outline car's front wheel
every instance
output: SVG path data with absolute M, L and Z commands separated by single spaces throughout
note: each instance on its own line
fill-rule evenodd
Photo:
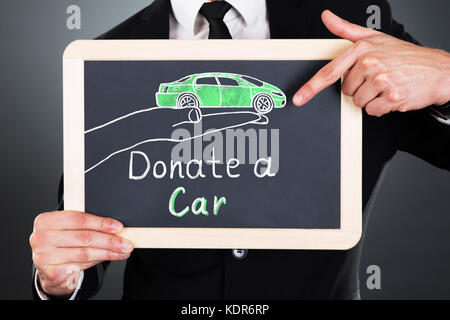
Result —
M 188 107 L 194 108 L 198 108 L 199 106 L 199 102 L 198 98 L 195 94 L 191 93 L 182 93 L 182 94 L 178 96 L 176 105 L 178 109 L 179 108 L 190 108 Z
M 262 93 L 258 94 L 253 98 L 252 105 L 256 112 L 260 114 L 266 114 L 270 112 L 274 107 L 274 102 L 271 96 L 265 93 Z

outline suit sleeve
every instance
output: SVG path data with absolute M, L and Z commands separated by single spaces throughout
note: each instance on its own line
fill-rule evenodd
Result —
M 450 125 L 444 123 L 435 118 L 426 108 L 418 111 L 412 111 L 404 113 L 395 112 L 387 116 L 390 122 L 392 131 L 395 141 L 398 150 L 406 152 L 416 156 L 442 169 L 450 170 Z M 397 38 L 419 45 L 421 44 L 409 34 L 405 29 L 403 25 L 392 19 L 390 31 L 389 33 Z
M 391 35 L 397 38 L 413 43 L 417 45 L 421 44 L 415 39 L 407 32 L 406 31 L 404 26 L 396 21 L 397 20 L 392 20 L 391 27 Z
M 437 167 L 450 171 L 450 125 L 442 123 L 435 118 L 426 110 L 414 111 L 404 113 L 394 113 L 390 115 L 391 127 L 398 150 L 406 152 L 416 156 L 424 160 Z
M 103 283 L 104 275 L 109 265 L 109 262 L 104 262 L 85 270 L 80 288 L 74 298 L 74 300 L 85 300 L 90 298 L 94 296 L 100 289 Z M 33 264 L 32 269 L 32 294 L 34 300 L 42 300 L 38 292 L 38 288 L 35 286 L 38 285 L 39 287 L 39 281 L 35 281 L 36 274 L 35 270 L 37 270 Z M 58 210 L 63 210 L 64 206 L 63 177 L 61 177 L 58 190 Z M 46 295 L 50 300 L 58 298 Z

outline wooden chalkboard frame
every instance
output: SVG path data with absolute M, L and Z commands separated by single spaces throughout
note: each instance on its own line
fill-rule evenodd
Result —
M 84 167 L 84 62 L 88 61 L 197 60 L 332 60 L 353 44 L 346 40 L 211 40 L 78 40 L 70 44 L 65 50 L 63 60 L 64 102 L 64 198 L 66 210 L 85 211 Z M 362 113 L 360 108 L 354 106 L 352 99 L 341 93 L 341 229 L 284 229 L 216 228 L 125 228 L 121 234 L 125 238 L 130 239 L 137 248 L 223 248 L 274 249 L 327 249 L 342 250 L 351 248 L 357 244 L 361 236 L 362 222 Z

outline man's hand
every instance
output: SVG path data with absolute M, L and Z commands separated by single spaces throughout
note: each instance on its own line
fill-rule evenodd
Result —
M 130 242 L 116 235 L 123 229 L 123 224 L 110 218 L 105 218 L 81 212 L 67 211 L 58 211 L 40 214 L 35 220 L 33 232 L 30 237 L 30 243 L 33 254 L 33 261 L 36 267 L 42 289 L 50 295 L 63 296 L 73 293 L 79 278 L 80 271 L 91 267 L 103 261 L 110 260 L 126 260 L 129 256 L 134 247 Z
M 369 115 L 380 116 L 393 111 L 404 111 L 417 110 L 432 105 L 441 105 L 450 100 L 450 54 L 440 50 L 421 47 L 395 38 L 380 32 L 358 26 L 342 19 L 327 10 L 323 12 L 322 19 L 327 28 L 335 35 L 353 41 L 354 45 L 323 68 L 294 95 L 293 101 L 296 106 L 301 106 L 305 104 L 321 91 L 345 76 L 342 86 L 342 90 L 345 95 L 352 96 L 355 104 L 360 107 L 365 108 Z

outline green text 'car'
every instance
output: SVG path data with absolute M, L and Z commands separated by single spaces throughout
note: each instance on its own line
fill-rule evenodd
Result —
M 252 107 L 260 114 L 265 114 L 269 112 L 274 108 L 283 108 L 286 104 L 286 96 L 279 88 L 251 77 L 243 75 L 227 73 L 201 73 L 187 76 L 174 82 L 161 84 L 159 90 L 156 94 L 156 102 L 158 106 L 165 107 L 187 108 L 188 107 L 196 108 L 219 107 Z

